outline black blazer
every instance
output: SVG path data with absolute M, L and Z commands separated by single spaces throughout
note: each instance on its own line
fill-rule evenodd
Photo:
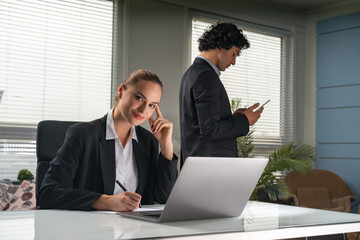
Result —
M 184 74 L 181 82 L 179 98 L 180 106 L 181 149 L 181 164 L 183 164 L 185 159 L 189 156 L 213 156 L 234 157 L 238 157 L 236 137 L 246 135 L 249 130 L 249 123 L 246 116 L 241 114 L 233 117 L 232 114 L 228 96 L 224 87 L 220 79 L 208 62 L 200 58 L 196 58 L 191 66 Z
M 37 200 L 40 208 L 72 209 L 81 210 L 93 210 L 91 206 L 102 194 L 113 195 L 116 174 L 115 165 L 115 144 L 114 139 L 110 140 L 105 140 L 106 134 L 106 123 L 107 115 L 102 118 L 89 122 L 79 123 L 70 127 L 68 131 L 63 145 L 58 152 L 56 157 L 51 161 L 49 169 L 44 177 Z M 136 192 L 142 196 L 141 204 L 153 204 L 154 202 L 165 203 L 175 182 L 177 175 L 177 158 L 174 154 L 173 160 L 169 161 L 159 153 L 158 143 L 153 134 L 138 125 L 135 130 L 139 141 L 133 140 L 133 149 L 138 172 L 139 183 Z

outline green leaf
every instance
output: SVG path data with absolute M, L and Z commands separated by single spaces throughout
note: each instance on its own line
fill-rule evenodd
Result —
M 309 169 L 313 168 L 316 160 L 316 152 L 314 147 L 310 145 L 297 143 L 296 145 L 292 140 L 280 148 L 276 150 L 269 155 L 269 161 L 258 182 L 249 200 L 260 200 L 265 196 L 272 201 L 276 201 L 279 199 L 284 199 L 289 197 L 289 191 L 283 179 L 283 173 L 292 170 L 300 174 L 306 174 Z M 253 129 L 245 136 L 237 138 L 238 156 L 241 157 L 251 157 L 251 154 L 255 147 L 253 140 L 253 133 L 256 131 Z M 240 107 L 241 99 L 239 98 L 235 98 L 231 100 L 231 108 L 233 112 Z
M 34 175 L 27 169 L 21 169 L 18 174 L 17 178 L 19 181 L 26 180 L 32 180 L 34 179 Z

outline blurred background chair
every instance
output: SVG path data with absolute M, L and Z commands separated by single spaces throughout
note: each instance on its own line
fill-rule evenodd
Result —
M 36 194 L 38 194 L 42 182 L 45 174 L 49 168 L 50 162 L 56 155 L 57 152 L 61 147 L 64 141 L 66 133 L 69 127 L 78 122 L 62 121 L 58 121 L 47 120 L 39 122 L 37 128 L 36 149 L 37 159 L 36 182 Z
M 292 171 L 285 176 L 284 180 L 289 188 L 295 206 L 297 206 L 313 208 L 329 210 L 345 212 L 350 212 L 351 208 L 351 202 L 356 199 L 349 187 L 337 174 L 326 170 L 316 169 L 312 169 L 305 175 L 301 175 Z

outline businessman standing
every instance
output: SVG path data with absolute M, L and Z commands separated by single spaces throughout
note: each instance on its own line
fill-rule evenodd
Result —
M 231 23 L 218 23 L 213 25 L 198 39 L 200 55 L 195 59 L 193 63 L 184 74 L 181 82 L 179 98 L 180 106 L 181 150 L 181 167 L 184 163 L 185 159 L 189 156 L 211 156 L 234 157 L 238 157 L 236 137 L 247 135 L 250 127 L 260 118 L 263 108 L 258 111 L 253 111 L 259 106 L 259 102 L 248 108 L 239 108 L 232 114 L 228 96 L 224 87 L 219 77 L 221 71 L 225 71 L 231 65 L 235 65 L 236 58 L 241 55 L 241 51 L 249 48 L 250 44 L 239 28 L 235 25 Z

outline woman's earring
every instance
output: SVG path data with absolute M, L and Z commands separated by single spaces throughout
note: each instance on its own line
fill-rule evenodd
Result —
M 123 90 L 123 84 L 121 84 L 118 91 L 118 95 L 119 99 L 121 98 Z

